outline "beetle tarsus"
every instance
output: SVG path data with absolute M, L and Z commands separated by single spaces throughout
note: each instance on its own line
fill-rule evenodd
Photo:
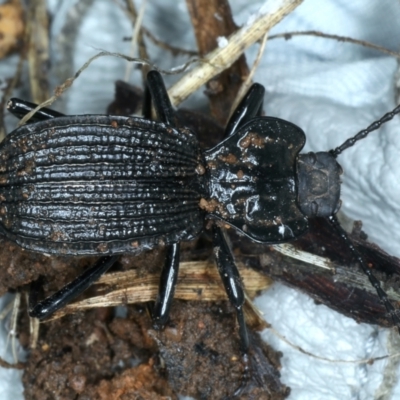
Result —
M 247 385 L 249 378 L 249 359 L 248 355 L 249 345 L 249 337 L 243 311 L 243 306 L 245 298 L 242 281 L 233 257 L 226 232 L 214 224 L 213 229 L 214 254 L 219 272 L 230 302 L 236 310 L 238 324 L 239 326 L 240 348 L 242 356 L 244 371 L 241 384 L 235 392 L 242 391 Z
M 239 396 L 243 394 L 243 393 L 247 387 L 250 379 L 250 372 L 251 374 L 250 367 L 250 363 L 248 353 L 244 353 L 243 355 L 242 353 L 242 363 L 243 367 L 242 380 L 240 386 L 235 389 L 234 394 L 233 393 L 234 398 Z

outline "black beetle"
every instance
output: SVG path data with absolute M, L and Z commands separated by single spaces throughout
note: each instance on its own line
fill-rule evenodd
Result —
M 315 216 L 327 217 L 349 247 L 374 286 L 396 326 L 400 325 L 395 310 L 380 285 L 337 222 L 335 215 L 340 205 L 340 166 L 336 161 L 336 156 L 398 113 L 400 106 L 336 149 L 329 152 L 298 154 L 305 143 L 305 134 L 298 126 L 281 119 L 261 116 L 264 93 L 263 85 L 254 84 L 233 114 L 225 130 L 225 139 L 211 150 L 201 151 L 195 134 L 184 128 L 176 128 L 175 116 L 162 79 L 158 71 L 148 73 L 143 110 L 144 118 L 97 115 L 63 116 L 50 110 L 42 110 L 34 115 L 37 121 L 12 131 L 0 146 L 0 230 L 6 237 L 27 249 L 44 253 L 74 255 L 105 255 L 96 264 L 54 295 L 34 305 L 32 300 L 29 315 L 44 319 L 88 287 L 113 264 L 120 253 L 136 253 L 160 245 L 168 246 L 167 258 L 162 273 L 159 292 L 153 312 L 154 322 L 160 326 L 166 324 L 178 273 L 180 240 L 192 240 L 203 230 L 205 219 L 214 219 L 213 232 L 214 252 L 220 274 L 230 300 L 237 312 L 243 358 L 246 366 L 249 343 L 242 309 L 244 296 L 241 280 L 223 227 L 227 224 L 253 240 L 262 243 L 278 243 L 295 239 L 308 229 L 308 218 Z M 33 108 L 33 104 L 13 99 L 8 104 L 8 109 L 20 118 Z M 160 123 L 150 121 L 152 100 Z

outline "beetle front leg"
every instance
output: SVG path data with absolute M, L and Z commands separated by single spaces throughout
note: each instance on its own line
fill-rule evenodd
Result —
M 236 309 L 239 326 L 239 332 L 241 343 L 241 349 L 244 355 L 246 366 L 248 362 L 247 355 L 249 344 L 248 335 L 243 313 L 244 295 L 242 282 L 227 241 L 226 232 L 222 229 L 214 225 L 213 231 L 214 247 L 214 251 L 220 275 L 231 303 Z M 250 88 L 233 113 L 227 124 L 224 134 L 225 138 L 231 136 L 243 125 L 255 117 L 261 115 L 262 111 L 265 89 L 262 85 L 255 83 Z
M 176 243 L 167 247 L 167 255 L 160 279 L 158 295 L 154 307 L 152 316 L 155 327 L 162 328 L 167 322 L 175 290 L 178 275 L 179 267 L 180 244 Z M 152 119 L 151 107 L 153 103 L 154 105 L 158 119 L 162 122 L 176 128 L 175 119 L 175 113 L 171 103 L 163 80 L 161 75 L 158 71 L 152 70 L 147 75 L 147 82 L 144 95 L 142 112 L 145 119 Z
M 214 241 L 214 250 L 219 272 L 223 282 L 231 304 L 236 308 L 239 327 L 239 333 L 241 340 L 242 353 L 247 354 L 249 343 L 247 331 L 242 308 L 244 301 L 244 295 L 242 283 L 240 276 L 233 258 L 231 250 L 228 244 L 226 234 L 224 230 L 214 225 L 213 231 Z M 265 87 L 255 82 L 250 88 L 242 100 L 234 111 L 226 126 L 224 134 L 224 138 L 231 136 L 242 126 L 257 116 L 261 116 L 265 91 Z
M 226 126 L 224 134 L 224 138 L 228 137 L 235 133 L 239 128 L 252 119 L 257 116 L 261 116 L 263 104 L 265 89 L 261 84 L 255 83 L 250 88 L 242 100 L 234 111 Z
M 230 302 L 236 310 L 239 328 L 240 344 L 244 368 L 243 381 L 239 388 L 235 391 L 235 395 L 239 395 L 245 387 L 249 378 L 249 360 L 248 356 L 249 342 L 248 334 L 243 312 L 243 306 L 245 299 L 242 281 L 233 257 L 231 249 L 228 243 L 228 239 L 224 230 L 215 225 L 213 227 L 213 238 L 214 254 L 216 259 L 218 270 L 228 296 Z
M 168 319 L 171 306 L 174 295 L 179 269 L 179 265 L 180 245 L 177 243 L 167 247 L 167 255 L 160 279 L 158 296 L 155 303 L 152 316 L 155 327 L 159 328 L 163 328 Z
M 47 318 L 56 311 L 63 307 L 82 293 L 104 274 L 118 260 L 119 256 L 104 256 L 97 261 L 93 266 L 87 269 L 80 275 L 68 284 L 52 295 L 37 303 L 36 299 L 38 291 L 38 282 L 32 286 L 29 298 L 29 315 L 34 318 L 43 319 Z

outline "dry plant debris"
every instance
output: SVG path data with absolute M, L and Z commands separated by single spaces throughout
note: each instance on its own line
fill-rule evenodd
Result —
M 12 0 L 0 5 L 0 59 L 3 58 L 20 49 L 25 29 L 24 12 L 19 0 Z

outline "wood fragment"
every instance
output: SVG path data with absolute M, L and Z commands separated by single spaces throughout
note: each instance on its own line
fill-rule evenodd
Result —
M 203 57 L 218 47 L 218 43 L 223 41 L 238 29 L 237 25 L 234 22 L 228 1 L 224 0 L 186 0 L 195 34 L 200 56 Z M 207 82 L 207 89 L 205 93 L 208 97 L 210 102 L 211 115 L 222 125 L 226 125 L 230 112 L 232 102 L 236 97 L 243 81 L 247 78 L 249 71 L 244 53 L 231 65 L 231 66 Z
M 130 53 L 133 58 L 135 51 L 136 44 L 138 47 L 138 51 L 139 57 L 145 59 L 149 60 L 150 58 L 147 51 L 143 37 L 142 24 L 144 14 L 147 0 L 143 0 L 139 12 L 136 11 L 135 5 L 132 0 L 126 0 L 126 12 L 132 21 L 134 26 L 134 30 L 131 41 L 131 51 Z M 129 63 L 127 66 L 125 76 L 125 81 L 129 81 L 129 78 L 133 69 L 133 64 Z M 150 68 L 147 64 L 142 67 L 142 76 L 143 82 L 145 82 L 145 78 Z
M 156 273 L 143 275 L 139 270 L 130 270 L 122 272 L 106 274 L 92 287 L 96 289 L 96 296 L 68 305 L 54 314 L 52 320 L 77 311 L 81 309 L 88 309 L 98 307 L 107 307 L 153 301 L 157 295 L 160 276 L 158 270 Z M 226 300 L 227 296 L 216 267 L 212 264 L 202 261 L 198 262 L 181 262 L 178 282 L 174 298 L 184 300 L 211 301 Z M 268 277 L 248 268 L 243 267 L 239 270 L 249 297 L 254 298 L 260 291 L 269 287 L 271 281 Z M 249 310 L 249 314 L 253 313 Z
M 28 59 L 30 83 L 32 101 L 39 104 L 46 100 L 49 96 L 48 70 L 49 66 L 49 26 L 48 15 L 46 7 L 46 2 L 43 0 L 31 0 L 29 3 L 27 31 L 28 47 Z
M 173 105 L 178 105 L 190 95 L 215 76 L 220 73 L 234 63 L 243 53 L 246 49 L 260 39 L 274 26 L 279 22 L 288 14 L 301 4 L 303 0 L 281 0 L 279 1 L 267 1 L 259 12 L 252 17 L 251 20 L 229 37 L 226 46 L 217 48 L 206 56 L 201 64 L 193 69 L 172 86 L 168 92 Z

